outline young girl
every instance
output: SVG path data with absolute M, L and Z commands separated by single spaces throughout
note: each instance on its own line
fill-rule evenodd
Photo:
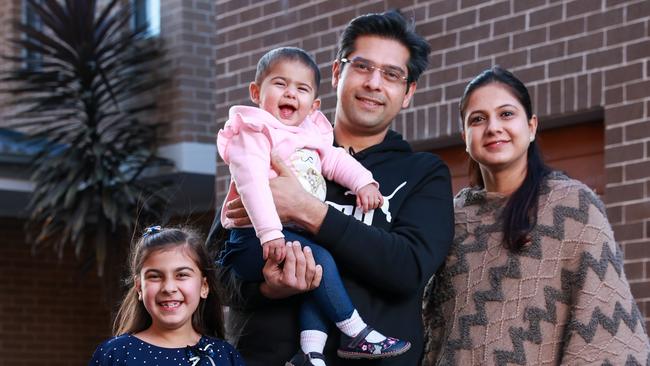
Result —
M 271 153 L 275 154 L 291 168 L 305 189 L 324 201 L 326 191 L 324 176 L 350 189 L 357 198 L 357 204 L 365 212 L 382 206 L 383 198 L 371 173 L 345 151 L 333 146 L 333 130 L 331 124 L 318 109 L 321 101 L 317 98 L 320 75 L 318 67 L 309 55 L 302 49 L 288 47 L 271 50 L 258 61 L 255 81 L 251 83 L 249 89 L 251 100 L 261 108 L 234 106 L 229 110 L 229 119 L 217 137 L 218 152 L 229 166 L 232 179 L 224 204 L 240 196 L 254 228 L 237 228 L 222 212 L 221 219 L 224 227 L 233 229 L 220 260 L 223 265 L 232 268 L 239 277 L 246 281 L 263 281 L 262 270 L 265 260 L 270 256 L 279 263 L 285 256 L 285 240 L 298 241 L 310 247 L 316 261 L 324 269 L 320 286 L 308 295 L 302 305 L 300 317 L 301 328 L 300 341 L 301 351 L 286 365 L 325 365 L 322 354 L 326 342 L 329 323 L 333 322 L 351 341 L 337 351 L 342 358 L 384 358 L 402 354 L 410 348 L 409 342 L 387 337 L 367 326 L 353 306 L 330 254 L 323 248 L 295 232 L 284 230 L 276 211 L 268 181 L 277 175 L 270 167 Z
M 103 342 L 96 350 L 88 366 L 129 365 L 175 366 L 182 365 L 200 366 L 231 365 L 244 365 L 243 359 L 231 345 L 221 339 L 224 335 L 223 316 L 214 265 L 202 241 L 193 231 L 181 228 L 164 228 L 154 226 L 146 229 L 145 233 L 132 249 L 130 261 L 130 275 L 128 279 L 131 286 L 120 307 L 114 325 L 115 337 Z

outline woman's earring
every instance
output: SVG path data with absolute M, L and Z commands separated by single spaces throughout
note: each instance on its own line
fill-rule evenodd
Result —
M 535 140 L 535 136 L 533 135 L 531 135 L 530 138 L 530 142 L 533 142 Z
M 141 292 L 138 292 L 138 300 L 141 301 L 142 301 L 142 296 Z
M 466 150 L 465 148 L 466 152 L 469 152 L 469 145 L 466 145 Z

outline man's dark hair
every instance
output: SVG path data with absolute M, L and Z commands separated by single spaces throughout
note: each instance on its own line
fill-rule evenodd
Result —
M 255 79 L 255 83 L 259 85 L 263 82 L 264 78 L 268 75 L 270 68 L 280 61 L 296 61 L 301 63 L 312 70 L 314 77 L 314 83 L 315 94 L 317 97 L 318 94 L 321 76 L 319 69 L 313 58 L 304 50 L 296 47 L 280 47 L 270 51 L 261 57 L 257 64 Z
M 390 10 L 383 13 L 372 13 L 360 16 L 352 20 L 343 31 L 341 36 L 337 53 L 337 60 L 347 57 L 353 52 L 356 39 L 361 36 L 378 36 L 384 38 L 396 40 L 408 49 L 409 53 L 409 60 L 407 64 L 408 73 L 407 80 L 409 84 L 417 80 L 421 74 L 428 66 L 428 55 L 430 52 L 430 47 L 427 41 L 415 32 L 414 22 L 408 22 L 399 10 Z

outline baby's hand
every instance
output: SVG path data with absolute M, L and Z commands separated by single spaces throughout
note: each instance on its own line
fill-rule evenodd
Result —
M 383 202 L 383 197 L 381 193 L 377 187 L 373 184 L 369 184 L 359 189 L 356 194 L 357 200 L 357 206 L 363 209 L 363 212 L 366 213 L 371 209 L 375 209 L 382 206 Z
M 262 244 L 263 248 L 263 259 L 266 260 L 269 258 L 269 255 L 272 255 L 275 261 L 280 262 L 284 260 L 286 252 L 286 244 L 284 238 L 277 238 L 279 239 L 274 239 L 266 242 Z

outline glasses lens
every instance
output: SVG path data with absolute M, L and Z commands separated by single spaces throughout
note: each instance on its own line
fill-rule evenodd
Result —
M 390 69 L 386 69 L 376 66 L 369 62 L 362 60 L 354 60 L 342 59 L 341 61 L 345 63 L 350 63 L 354 71 L 355 71 L 361 74 L 368 74 L 375 70 L 378 70 L 386 81 L 394 83 L 395 82 L 401 82 L 407 78 L 400 70 Z

